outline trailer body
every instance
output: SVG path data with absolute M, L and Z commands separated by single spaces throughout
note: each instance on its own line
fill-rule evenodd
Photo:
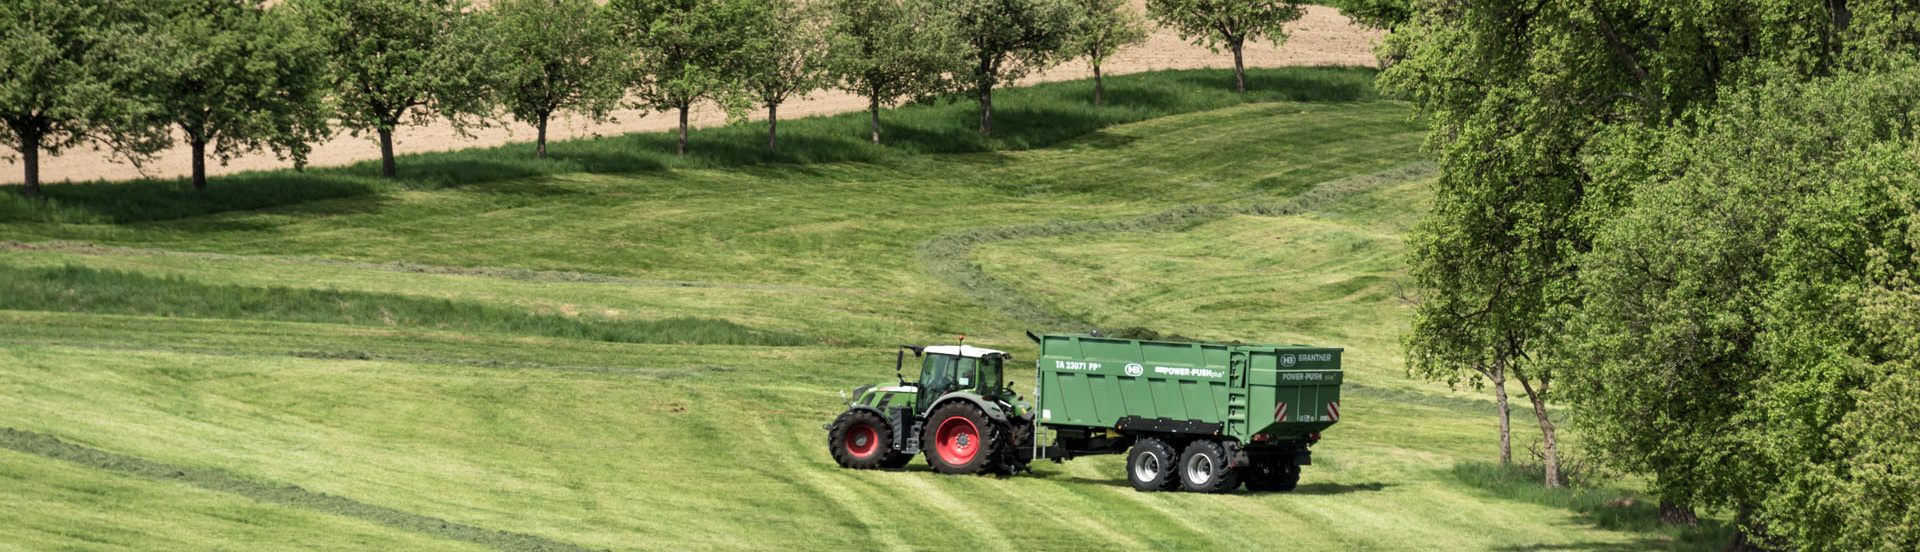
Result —
M 1256 443 L 1305 444 L 1339 420 L 1342 349 L 1291 345 L 1199 343 L 1120 339 L 1082 334 L 1053 334 L 1034 337 L 1042 349 L 1037 364 L 1036 408 L 1040 425 L 1088 436 L 1087 430 L 1105 429 L 1124 434 L 1169 434 L 1224 437 L 1247 447 Z

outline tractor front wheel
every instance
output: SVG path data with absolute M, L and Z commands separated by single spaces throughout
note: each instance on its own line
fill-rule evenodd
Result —
M 905 464 L 899 458 L 909 459 L 912 457 L 900 454 L 892 448 L 891 430 L 885 420 L 875 413 L 865 410 L 849 410 L 836 419 L 829 433 L 829 446 L 831 454 L 840 466 L 852 469 L 896 468 Z
M 1005 428 L 989 419 L 978 407 L 968 402 L 956 401 L 937 407 L 928 418 L 922 439 L 929 463 L 935 471 L 945 474 L 976 474 L 988 472 L 993 467 L 993 459 L 1007 443 Z

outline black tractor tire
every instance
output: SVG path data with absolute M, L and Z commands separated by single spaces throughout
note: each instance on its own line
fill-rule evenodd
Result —
M 1181 456 L 1178 469 L 1182 487 L 1189 491 L 1204 493 L 1223 493 L 1230 492 L 1239 486 L 1240 471 L 1231 467 L 1231 458 L 1227 457 L 1226 448 L 1218 441 L 1210 439 L 1198 439 L 1187 446 Z
M 928 417 L 923 433 L 922 442 L 928 463 L 935 471 L 945 474 L 975 474 L 988 473 L 998 469 L 996 459 L 1011 446 L 1007 436 L 1008 431 L 1004 424 L 991 420 L 977 405 L 964 401 L 954 401 L 936 407 Z
M 1164 441 L 1149 436 L 1138 439 L 1128 455 L 1126 469 L 1129 481 L 1136 490 L 1142 492 L 1172 491 L 1181 484 L 1177 474 L 1179 463 L 1175 449 Z
M 1268 460 L 1270 461 L 1258 461 L 1246 467 L 1243 476 L 1247 490 L 1253 492 L 1290 492 L 1296 488 L 1301 472 L 1300 467 L 1289 462 Z
M 836 462 L 844 468 L 865 470 L 893 467 L 888 465 L 889 458 L 903 456 L 892 448 L 892 432 L 888 423 L 879 415 L 869 410 L 849 410 L 838 417 L 833 423 L 829 432 L 829 450 Z

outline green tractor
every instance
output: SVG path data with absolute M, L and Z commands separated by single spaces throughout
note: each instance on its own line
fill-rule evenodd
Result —
M 964 336 L 960 345 L 919 347 L 903 346 L 896 359 L 896 385 L 863 386 L 852 391 L 848 410 L 827 426 L 832 457 L 843 467 L 854 469 L 900 468 L 923 451 L 933 470 L 947 474 L 1016 473 L 1026 469 L 1026 447 L 1034 434 L 1032 408 L 1003 382 L 1003 367 L 1011 356 L 1004 352 L 964 345 Z M 908 383 L 901 375 L 908 351 L 921 362 L 918 383 Z

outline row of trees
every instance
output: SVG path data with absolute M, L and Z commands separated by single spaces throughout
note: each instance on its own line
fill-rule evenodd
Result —
M 1699 507 L 1730 512 L 1741 531 L 1729 550 L 1920 550 L 1920 342 L 1920 68 L 1920 1 L 1712 0 L 1679 7 L 1656 2 L 1351 0 L 1348 7 L 1391 31 L 1380 53 L 1393 64 L 1381 76 L 1382 89 L 1413 101 L 1436 125 L 1428 143 L 1442 163 L 1432 213 L 1413 235 L 1410 274 L 1420 291 L 1409 346 L 1410 371 L 1432 378 L 1489 382 L 1501 402 L 1502 460 L 1507 460 L 1505 383 L 1517 380 L 1529 400 L 1545 446 L 1546 485 L 1561 484 L 1552 401 L 1570 406 L 1585 446 L 1613 468 L 1648 475 L 1670 521 L 1688 522 Z
M 269 150 L 301 167 L 311 144 L 341 130 L 378 139 L 384 176 L 395 176 L 393 136 L 401 127 L 445 119 L 460 131 L 510 118 L 535 128 L 535 155 L 545 157 L 549 122 L 565 111 L 602 121 L 622 105 L 678 113 L 680 154 L 685 154 L 690 110 L 709 101 L 737 120 L 762 107 L 768 119 L 768 148 L 776 148 L 780 105 L 820 89 L 840 89 L 867 98 L 874 142 L 880 142 L 880 110 L 902 102 L 958 93 L 978 101 L 981 134 L 993 131 L 993 91 L 1009 82 L 1073 58 L 1087 57 L 1095 71 L 1094 104 L 1104 103 L 1100 66 L 1113 53 L 1148 37 L 1147 22 L 1119 0 L 613 0 L 498 0 L 479 10 L 460 0 L 288 0 L 269 7 L 267 0 L 4 0 L 0 6 L 0 140 L 24 159 L 27 195 L 39 194 L 39 157 L 88 143 L 137 165 L 183 140 L 193 153 L 193 187 L 204 190 L 206 161 Z M 1282 25 L 1301 17 L 1298 5 L 1277 0 L 1151 0 L 1150 13 L 1191 41 L 1233 52 L 1239 91 L 1246 90 L 1240 53 L 1249 40 L 1283 41 Z

